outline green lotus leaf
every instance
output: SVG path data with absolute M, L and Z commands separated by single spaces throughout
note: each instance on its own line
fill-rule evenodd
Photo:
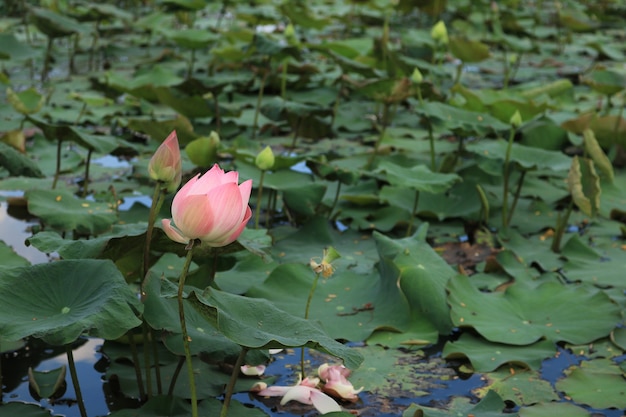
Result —
M 467 277 L 457 276 L 451 279 L 448 287 L 452 321 L 456 326 L 472 327 L 489 341 L 515 345 L 527 345 L 544 338 L 553 342 L 564 341 L 576 344 L 587 343 L 608 335 L 620 320 L 619 309 L 606 294 L 589 286 L 565 286 L 555 282 L 546 282 L 529 291 L 529 287 L 518 283 L 511 285 L 504 293 L 482 293 L 475 288 Z
M 565 171 L 571 166 L 571 159 L 559 151 L 551 151 L 513 143 L 510 154 L 510 161 L 518 163 L 522 168 L 527 170 L 534 169 L 547 169 L 555 171 Z M 468 146 L 468 150 L 491 160 L 505 160 L 508 142 L 502 139 L 496 140 L 483 140 Z
M 219 39 L 219 36 L 209 30 L 193 29 L 183 29 L 169 30 L 161 30 L 161 32 L 169 39 L 173 41 L 180 46 L 185 48 L 194 49 L 206 48 L 210 44 Z
M 447 173 L 441 173 L 433 172 L 424 165 L 416 165 L 410 168 L 406 168 L 387 161 L 382 161 L 378 167 L 377 172 L 384 173 L 384 176 L 392 185 L 410 188 L 417 191 L 422 191 L 435 194 L 445 192 L 457 182 L 462 180 L 457 174 Z
M 528 407 L 520 407 L 519 414 L 520 417 L 591 417 L 591 413 L 583 408 L 570 403 L 560 402 L 548 402 L 536 404 Z
M 195 291 L 192 291 L 187 299 L 197 308 L 207 321 L 221 332 L 228 338 L 241 346 L 254 349 L 297 347 L 303 346 L 315 349 L 332 355 L 342 359 L 348 368 L 357 368 L 363 359 L 359 353 L 329 337 L 315 321 L 303 319 L 281 310 L 266 300 L 246 297 L 231 294 L 216 290 L 210 289 L 202 296 Z
M 144 404 L 141 408 L 135 409 L 128 409 L 118 410 L 108 415 L 111 417 L 156 417 L 160 416 L 175 417 L 188 417 L 191 413 L 191 406 L 188 400 L 174 396 L 159 395 L 153 397 Z M 267 414 L 257 408 L 253 408 L 247 407 L 237 401 L 233 401 L 230 405 L 228 412 L 228 417 L 267 417 Z M 222 402 L 213 398 L 206 398 L 198 405 L 198 411 L 201 415 L 208 416 L 219 415 L 222 406 Z M 180 378 L 184 380 L 182 374 Z
M 626 397 L 624 393 L 626 390 L 626 382 L 624 379 L 624 371 L 612 361 L 608 359 L 593 359 L 595 360 L 581 362 L 580 366 L 576 365 L 569 368 L 566 372 L 567 376 L 557 381 L 555 385 L 558 390 L 562 391 L 576 402 L 581 404 L 585 404 L 597 409 L 612 408 L 626 408 Z
M 13 417 L 17 416 L 24 417 L 62 417 L 61 415 L 51 414 L 50 410 L 42 408 L 39 405 L 19 402 L 9 402 L 3 404 L 0 408 L 0 417 Z
M 10 33 L 0 33 L 0 60 L 21 60 L 28 59 L 36 55 L 36 51 L 27 44 L 17 40 L 14 34 Z
M 440 126 L 450 131 L 454 132 L 458 131 L 465 134 L 472 134 L 485 135 L 489 133 L 506 131 L 510 129 L 509 125 L 488 114 L 465 110 L 444 103 L 436 102 L 425 102 L 424 104 L 415 108 L 415 112 L 428 119 L 429 123 Z
M 15 340 L 30 336 L 40 338 L 52 345 L 65 345 L 74 341 L 83 334 L 113 340 L 141 323 L 134 312 L 141 310 L 141 305 L 113 262 L 101 260 L 65 260 L 47 264 L 42 264 L 5 270 L 0 281 L 0 333 L 9 340 Z
M 482 61 L 488 58 L 490 54 L 488 45 L 481 42 L 457 36 L 451 36 L 449 39 L 449 45 L 451 53 L 457 58 L 466 63 L 473 63 Z
M 518 405 L 528 405 L 543 402 L 558 401 L 559 397 L 551 385 L 547 380 L 543 379 L 538 371 L 533 371 L 515 367 L 502 367 L 496 371 L 485 375 L 486 385 L 479 387 L 472 392 L 479 397 L 487 396 L 491 392 L 495 391 L 502 399 L 511 401 Z
M 452 397 L 452 401 L 444 408 L 440 407 L 429 407 L 413 404 L 402 414 L 402 417 L 413 417 L 417 416 L 430 417 L 470 416 L 479 417 L 508 417 L 512 414 L 502 412 L 506 407 L 502 398 L 494 391 L 489 391 L 481 400 L 478 404 L 471 403 L 469 397 L 457 396 Z
M 30 367 L 28 372 L 29 384 L 37 399 L 60 398 L 65 393 L 66 385 L 66 366 L 64 365 L 59 368 L 47 371 L 34 371 Z
M 61 231 L 76 231 L 82 234 L 96 235 L 108 230 L 117 220 L 117 216 L 110 204 L 84 200 L 75 197 L 71 192 L 64 190 L 30 190 L 25 193 L 28 204 L 29 212 L 41 218 L 44 224 Z
M 36 27 L 47 36 L 51 38 L 63 37 L 78 33 L 91 33 L 92 31 L 91 27 L 83 24 L 72 18 L 47 9 L 36 7 L 29 7 L 29 17 Z
M 579 209 L 589 217 L 594 217 L 600 208 L 600 196 L 601 192 L 600 179 L 596 172 L 594 163 L 591 159 L 575 156 L 572 160 L 567 180 L 568 186 L 574 202 Z
M 532 345 L 520 347 L 499 343 L 493 343 L 477 337 L 465 333 L 461 335 L 458 341 L 452 342 L 447 342 L 443 350 L 442 355 L 447 359 L 468 358 L 476 372 L 487 372 L 492 371 L 506 363 L 514 364 L 524 366 L 537 371 L 541 366 L 543 360 L 552 356 L 556 353 L 556 347 L 554 343 L 546 340 L 538 342 Z
M 626 75 L 609 70 L 595 70 L 581 80 L 590 86 L 595 90 L 602 94 L 611 95 L 618 93 L 626 88 Z
M 0 141 L 0 167 L 5 168 L 13 177 L 21 176 L 35 178 L 43 178 L 45 177 L 38 165 L 29 157 L 21 153 L 14 148 Z

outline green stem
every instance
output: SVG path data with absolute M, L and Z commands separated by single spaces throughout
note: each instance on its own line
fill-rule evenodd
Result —
M 296 146 L 300 128 L 302 117 L 298 117 L 296 121 L 296 125 L 294 131 L 291 147 L 292 150 L 294 150 Z
M 85 407 L 80 387 L 72 350 L 71 346 L 69 344 L 65 345 L 69 368 L 72 381 L 76 395 L 81 417 L 87 417 L 87 413 Z
M 129 343 L 131 350 L 131 354 L 133 362 L 134 369 L 139 391 L 139 396 L 142 401 L 145 399 L 145 394 L 142 374 L 139 363 L 139 359 L 137 351 L 137 346 L 135 340 L 133 330 L 126 332 L 129 339 Z
M 191 354 L 189 344 L 190 340 L 187 331 L 185 320 L 183 296 L 185 280 L 192 260 L 194 240 L 190 240 L 185 249 L 187 250 L 187 254 L 184 266 L 179 279 L 178 296 L 177 295 L 180 322 L 183 340 L 183 344 L 189 377 L 191 395 L 192 417 L 198 417 L 198 408 L 196 387 Z
M 339 196 L 340 196 L 341 186 L 342 184 L 339 180 L 337 183 L 337 187 L 334 199 L 328 215 L 328 219 L 330 219 L 332 218 L 332 214 L 338 202 Z
M 185 363 L 185 359 L 184 357 L 180 357 L 176 367 L 172 375 L 172 378 L 169 386 L 167 395 L 172 396 L 176 382 L 182 368 Z
M 142 273 L 143 277 L 142 286 L 142 298 L 144 294 L 143 287 L 145 286 L 149 267 L 149 257 L 151 241 L 157 214 L 159 211 L 163 203 L 165 194 L 161 183 L 157 183 L 154 190 L 149 215 L 143 254 L 143 266 Z
M 83 198 L 87 196 L 89 187 L 89 186 L 90 164 L 93 151 L 93 149 L 89 149 L 88 152 L 85 169 L 85 174 L 84 178 L 82 194 Z
M 385 102 L 383 105 L 383 113 L 381 123 L 380 133 L 378 138 L 375 144 L 373 152 L 370 156 L 368 160 L 366 165 L 366 169 L 371 169 L 378 152 L 378 150 L 384 138 L 388 120 L 390 103 Z
M 0 405 L 4 404 L 3 403 L 3 389 L 2 366 L 2 359 L 0 356 Z M 1 349 L 0 349 L 1 352 L 3 350 Z
M 55 189 L 60 175 L 61 167 L 62 140 L 58 139 L 57 142 L 56 164 L 56 167 L 53 181 L 52 185 L 52 189 Z
M 514 199 L 508 216 L 507 223 L 508 224 L 510 224 L 518 202 L 526 173 L 526 172 L 527 171 L 523 170 L 518 181 L 516 190 L 514 195 Z
M 288 67 L 287 63 L 288 59 L 289 58 L 285 58 L 282 63 L 281 84 L 281 96 L 285 101 L 286 97 L 287 81 Z
M 162 394 L 162 382 L 160 370 L 159 357 L 157 340 L 155 336 L 155 330 L 149 327 L 151 344 L 152 346 L 155 370 L 155 375 L 157 386 L 157 394 L 160 395 Z
M 260 110 L 260 108 L 263 96 L 266 80 L 269 74 L 269 70 L 264 68 L 264 73 L 261 79 L 257 101 L 254 115 L 253 124 L 252 139 L 255 139 L 257 131 L 258 125 L 258 121 Z
M 146 389 L 147 399 L 150 399 L 152 395 L 152 389 L 151 366 L 151 360 L 149 346 L 150 337 L 149 336 L 149 327 L 145 320 L 142 323 L 143 346 L 144 360 L 144 369 L 146 381 Z
M 502 218 L 502 225 L 505 229 L 508 225 L 508 196 L 509 188 L 510 166 L 510 158 L 513 141 L 515 133 L 515 130 L 512 126 L 510 133 L 506 152 L 503 170 L 503 195 Z
M 189 79 L 191 78 L 193 74 L 193 70 L 195 63 L 195 56 L 196 50 L 192 48 L 191 51 L 191 56 L 187 74 L 187 79 Z
M 241 366 L 242 366 L 249 348 L 243 347 L 234 365 L 233 371 L 230 378 L 226 388 L 223 405 L 220 413 L 220 417 L 225 417 L 227 416 L 234 389 L 235 384 L 237 380 L 240 370 Z
M 316 272 L 315 278 L 309 293 L 308 296 L 305 308 L 305 314 L 303 318 L 308 319 L 310 307 L 311 302 L 317 285 L 319 280 L 320 274 Z M 301 359 L 300 357 L 301 372 L 302 380 L 306 377 L 304 364 L 305 360 L 304 361 L 305 351 L 303 346 L 301 349 Z
M 463 71 L 464 64 L 462 63 L 457 66 L 455 77 L 453 84 L 454 85 L 456 85 L 460 83 L 460 79 Z
M 265 170 L 262 170 L 259 182 L 257 197 L 256 204 L 254 225 L 255 229 L 258 229 L 259 225 L 260 214 L 261 208 L 261 203 L 263 188 L 264 178 L 265 174 Z
M 555 253 L 559 253 L 560 251 L 561 242 L 565 229 L 567 226 L 571 212 L 572 212 L 574 203 L 571 198 L 567 211 L 563 217 L 559 216 L 557 219 L 557 223 L 551 247 L 551 250 Z
M 428 132 L 430 151 L 431 169 L 432 173 L 437 171 L 436 167 L 435 152 L 435 145 L 433 131 L 431 122 L 428 119 Z
M 41 75 L 41 81 L 43 82 L 47 80 L 47 75 L 49 71 L 50 61 L 51 63 L 52 57 L 52 53 L 53 39 L 55 38 L 49 37 L 48 37 L 43 67 Z
M 407 230 L 406 237 L 412 236 L 411 235 L 412 231 L 415 217 L 417 214 L 416 212 L 419 200 L 419 190 L 416 190 L 414 200 L 413 208 L 411 214 L 411 216 L 408 229 Z

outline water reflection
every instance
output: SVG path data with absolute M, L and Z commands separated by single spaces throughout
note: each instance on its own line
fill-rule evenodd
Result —
M 13 206 L 9 207 L 7 202 L 0 203 L 0 239 L 13 249 L 17 254 L 26 259 L 33 264 L 49 262 L 49 257 L 32 246 L 27 246 L 25 242 L 27 238 L 33 236 L 31 230 L 33 226 L 37 227 L 39 224 L 36 220 L 27 216 L 25 207 Z

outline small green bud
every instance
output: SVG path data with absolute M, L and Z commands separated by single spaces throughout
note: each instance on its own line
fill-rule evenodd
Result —
M 295 35 L 295 29 L 293 25 L 293 24 L 290 23 L 285 27 L 284 32 L 285 37 L 289 38 L 293 38 Z
M 423 81 L 423 76 L 420 70 L 416 67 L 413 72 L 411 76 L 411 80 L 415 83 L 417 84 L 421 84 Z
M 257 156 L 255 160 L 255 164 L 260 170 L 265 171 L 271 169 L 274 165 L 275 161 L 275 157 L 272 150 L 270 146 L 266 146 Z
M 522 117 L 518 110 L 517 109 L 513 115 L 512 115 L 510 119 L 510 123 L 514 128 L 518 128 L 521 126 L 522 122 Z
M 431 37 L 437 42 L 444 44 L 448 44 L 449 38 L 448 40 L 448 35 L 446 26 L 444 22 L 440 20 L 432 27 L 431 32 Z

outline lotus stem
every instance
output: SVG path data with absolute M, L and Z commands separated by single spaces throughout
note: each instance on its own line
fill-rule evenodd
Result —
M 46 81 L 48 72 L 49 70 L 50 61 L 52 60 L 52 53 L 53 39 L 55 38 L 49 37 L 48 37 L 45 55 L 43 69 L 42 67 L 41 80 L 42 82 Z
M 142 298 L 144 294 L 143 290 L 149 269 L 149 257 L 151 241 L 157 214 L 159 212 L 164 200 L 165 192 L 162 187 L 162 183 L 157 183 L 153 195 L 148 220 L 148 224 L 146 232 L 146 237 L 143 255 L 143 267 L 142 271 L 143 275 L 142 290 Z
M 341 181 L 337 181 L 337 187 L 332 205 L 329 211 L 328 218 L 329 219 L 333 218 L 332 217 L 333 212 L 338 202 L 339 196 L 340 196 L 341 186 L 342 185 Z
M 259 225 L 260 214 L 261 208 L 261 203 L 263 188 L 264 179 L 265 175 L 265 170 L 261 170 L 261 175 L 260 177 L 258 190 L 257 197 L 256 208 L 254 226 L 255 230 L 258 229 Z
M 504 228 L 508 227 L 508 223 L 509 219 L 508 214 L 508 195 L 509 189 L 510 167 L 510 156 L 514 137 L 515 133 L 515 128 L 511 127 L 505 158 L 503 170 L 503 194 L 502 217 L 502 227 Z
M 257 131 L 258 125 L 258 119 L 260 111 L 260 108 L 263 96 L 265 84 L 269 73 L 269 69 L 264 69 L 264 73 L 261 79 L 257 101 L 254 115 L 253 124 L 252 139 L 255 139 Z
M 85 407 L 80 387 L 72 350 L 71 346 L 68 344 L 65 345 L 69 368 L 72 381 L 76 395 L 81 417 L 87 417 L 87 413 Z
M 287 64 L 288 58 L 284 58 L 282 62 L 281 84 L 281 96 L 284 100 L 286 99 L 287 79 L 288 70 L 288 66 Z
M 574 202 L 572 198 L 565 214 L 562 218 L 560 215 L 557 219 L 557 222 L 553 239 L 551 249 L 554 253 L 559 253 L 560 249 L 561 241 L 569 220 L 570 215 L 573 209 Z
M 430 151 L 431 169 L 432 173 L 437 171 L 436 167 L 435 152 L 435 147 L 433 131 L 431 122 L 428 119 L 428 127 L 429 145 Z
M 147 399 L 150 399 L 152 395 L 152 385 L 150 356 L 150 352 L 148 344 L 150 343 L 149 330 L 149 326 L 144 320 L 142 323 L 143 346 L 144 360 L 144 365 L 146 381 L 146 391 Z
M 187 254 L 184 266 L 179 279 L 178 296 L 177 295 L 180 322 L 183 340 L 183 344 L 189 377 L 191 395 L 192 417 L 198 417 L 198 405 L 196 387 L 192 361 L 189 344 L 190 340 L 187 331 L 185 320 L 183 298 L 185 280 L 192 260 L 194 240 L 190 240 L 185 249 L 187 250 Z
M 308 296 L 305 308 L 305 314 L 303 318 L 308 319 L 310 307 L 311 302 L 317 285 L 320 277 L 320 273 L 316 273 L 313 283 Z M 300 357 L 301 373 L 302 379 L 306 378 L 305 368 L 304 363 L 305 365 L 304 355 L 305 357 L 305 349 L 303 346 L 301 349 L 301 359 Z
M 416 190 L 413 207 L 409 224 L 406 235 L 406 237 L 410 237 L 413 228 L 415 216 L 418 214 L 416 212 L 419 200 L 419 196 L 420 194 L 419 190 Z
M 242 366 L 248 351 L 247 347 L 243 347 L 235 362 L 231 376 L 227 385 L 222 408 L 220 413 L 220 417 L 225 417 L 227 416 L 234 389 L 235 384 L 239 374 L 241 366 Z
M 516 208 L 516 206 L 520 196 L 523 183 L 526 173 L 526 172 L 527 171 L 523 170 L 518 181 L 517 187 L 515 193 L 513 202 L 508 216 L 507 223 L 508 224 L 510 224 L 514 213 Z
M 58 140 L 57 143 L 56 165 L 56 167 L 53 181 L 51 189 L 55 189 L 60 175 L 61 167 L 61 156 L 62 144 L 62 140 Z
M 150 334 L 151 345 L 153 350 L 153 354 L 155 370 L 155 375 L 157 386 L 157 394 L 160 395 L 162 394 L 162 381 L 160 371 L 159 360 L 158 347 L 155 335 L 154 329 L 148 326 Z
M 185 357 L 180 357 L 179 361 L 173 373 L 171 381 L 169 386 L 167 395 L 172 396 L 176 382 L 182 368 L 185 363 Z
M 384 138 L 387 126 L 389 111 L 390 104 L 386 102 L 383 105 L 383 112 L 381 120 L 382 121 L 379 136 L 375 144 L 373 152 L 370 156 L 366 165 L 366 169 L 371 169 L 374 161 L 378 153 L 378 150 Z
M 83 183 L 82 196 L 85 197 L 87 196 L 89 187 L 89 180 L 90 168 L 91 158 L 93 153 L 93 149 L 89 149 L 88 152 L 85 169 L 85 174 Z
M 127 334 L 129 339 L 129 343 L 131 350 L 131 355 L 133 360 L 133 364 L 137 381 L 140 399 L 143 400 L 145 399 L 145 393 L 142 374 L 139 364 L 139 359 L 137 351 L 137 346 L 135 341 L 134 334 L 131 330 Z

